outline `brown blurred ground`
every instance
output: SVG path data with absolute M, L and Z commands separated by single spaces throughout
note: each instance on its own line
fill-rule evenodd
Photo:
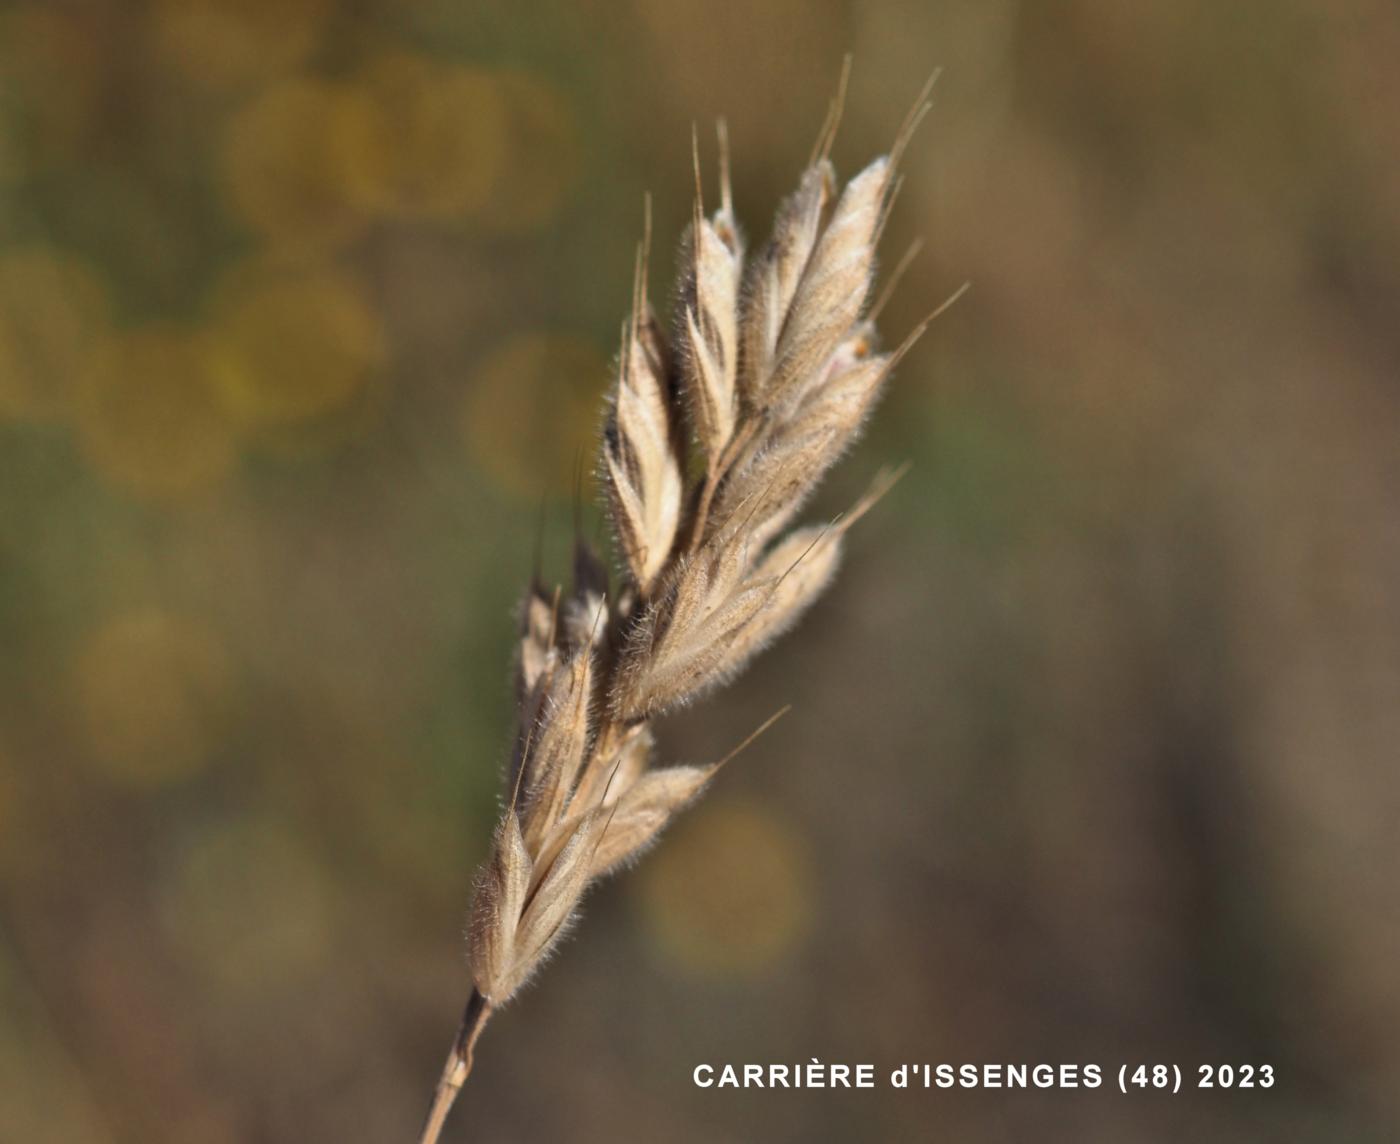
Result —
M 453 1140 L 1383 1141 L 1400 1131 L 1400 359 L 1400 13 L 1389 3 L 1195 2 L 473 3 L 468 0 L 32 0 L 0 10 L 0 1077 L 0 1140 L 48 1143 L 410 1140 L 467 988 L 459 930 L 490 820 L 509 717 L 510 610 L 543 517 L 546 566 L 563 572 L 572 501 L 627 293 L 644 189 L 654 193 L 663 253 L 688 212 L 689 124 L 726 114 L 734 144 L 738 207 L 756 234 L 806 157 L 846 49 L 857 63 L 837 160 L 847 173 L 883 146 L 931 66 L 945 67 L 887 237 L 890 260 L 918 234 L 928 242 L 883 322 L 895 337 L 967 278 L 974 289 L 911 354 L 874 429 L 822 501 L 835 511 L 880 462 L 912 457 L 914 472 L 859 531 L 839 589 L 739 687 L 664 729 L 670 757 L 712 759 L 784 701 L 797 705 L 640 868 L 600 891 L 559 962 L 487 1033 Z M 1272 1063 L 1280 1083 L 1255 1093 L 723 1093 L 691 1086 L 697 1062 L 802 1061 Z

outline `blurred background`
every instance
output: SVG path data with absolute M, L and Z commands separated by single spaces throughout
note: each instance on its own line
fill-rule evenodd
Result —
M 881 463 L 913 460 L 913 472 L 859 528 L 836 590 L 736 687 L 661 729 L 667 759 L 715 759 L 784 702 L 796 705 L 635 870 L 598 890 L 558 962 L 487 1031 L 449 1140 L 1386 1141 L 1400 1133 L 1400 212 L 1400 12 L 1392 3 L 930 0 L 486 4 L 462 0 L 32 0 L 0 8 L 0 1140 L 48 1144 L 413 1140 L 469 986 L 462 936 L 473 869 L 485 851 L 510 732 L 513 607 L 541 537 L 545 572 L 564 575 L 579 469 L 587 471 L 648 189 L 657 210 L 653 281 L 665 283 L 690 203 L 689 127 L 728 116 L 738 209 L 755 243 L 809 154 L 846 50 L 856 62 L 836 163 L 847 176 L 885 146 L 930 69 L 945 67 L 887 234 L 887 266 L 918 235 L 927 243 L 881 321 L 893 341 L 966 279 L 974 286 L 910 354 L 866 440 L 825 489 L 817 514 L 843 508 Z M 1081 1062 L 1273 1065 L 1269 1092 L 720 1092 L 691 1085 L 696 1063 L 793 1062 Z

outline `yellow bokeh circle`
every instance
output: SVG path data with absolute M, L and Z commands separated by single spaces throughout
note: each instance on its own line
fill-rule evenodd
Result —
M 222 643 L 205 625 L 156 609 L 119 614 L 97 627 L 78 650 L 73 665 L 75 700 L 90 757 L 109 780 L 135 787 L 154 787 L 178 781 L 201 770 L 219 739 L 229 704 L 230 665 Z
M 53 420 L 68 415 L 77 378 L 85 374 L 93 348 L 106 333 L 109 314 L 107 294 L 95 271 L 78 259 L 38 245 L 0 253 L 0 418 Z
M 217 294 L 212 317 L 215 374 L 224 405 L 239 424 L 253 429 L 295 426 L 340 409 L 383 368 L 387 358 L 386 335 L 378 315 L 354 279 L 330 268 L 298 274 L 237 275 Z
M 641 866 L 638 891 L 644 925 L 660 954 L 679 971 L 698 976 L 740 976 L 764 972 L 793 951 L 809 929 L 811 914 L 811 877 L 806 849 L 794 831 L 773 811 L 754 804 L 734 803 L 700 807 L 676 825 Z
M 360 91 L 346 84 L 294 79 L 268 89 L 234 115 L 227 130 L 223 157 L 226 191 L 232 209 L 242 222 L 285 254 L 296 256 L 314 255 L 350 242 L 361 232 L 367 220 L 361 189 L 366 167 L 372 165 L 379 150 L 378 121 L 373 103 Z
M 397 53 L 380 58 L 367 68 L 357 88 L 374 108 L 373 146 L 356 154 L 361 163 L 354 172 L 355 188 L 369 208 L 409 219 L 452 219 L 482 210 L 499 180 L 506 146 L 505 106 L 499 84 L 490 72 L 463 67 L 447 67 L 411 54 Z
M 207 339 L 174 327 L 156 326 L 110 338 L 96 348 L 78 397 L 77 424 L 82 452 L 100 475 L 120 487 L 147 498 L 177 498 L 209 488 L 227 473 L 235 457 L 235 434 L 213 387 L 211 353 Z
M 587 479 L 591 472 L 597 437 L 597 404 L 608 377 L 608 360 L 594 342 L 573 335 L 541 332 L 514 336 L 487 355 L 470 377 L 461 412 L 463 431 L 474 461 L 505 490 L 526 497 L 571 494 L 580 475 Z

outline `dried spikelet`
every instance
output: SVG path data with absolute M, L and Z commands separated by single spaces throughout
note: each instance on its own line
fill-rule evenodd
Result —
M 830 163 L 823 157 L 803 174 L 797 191 L 781 205 L 770 240 L 751 265 L 745 281 L 743 301 L 743 348 L 740 379 L 742 395 L 750 406 L 761 406 L 777 359 L 778 348 L 799 281 L 808 264 L 836 178 Z
M 898 356 L 851 357 L 834 361 L 827 379 L 814 387 L 788 418 L 759 440 L 740 458 L 717 497 L 708 526 L 713 531 L 729 526 L 738 515 L 746 518 L 751 543 L 761 548 L 798 513 L 827 472 L 856 440 Z
M 611 806 L 645 773 L 650 763 L 655 743 L 654 735 L 646 724 L 635 724 L 621 736 L 621 741 L 612 752 L 599 751 L 578 782 L 571 805 L 586 807 Z
M 681 767 L 654 770 L 634 782 L 614 806 L 602 808 L 594 813 L 605 818 L 605 830 L 591 865 L 590 876 L 600 876 L 633 859 L 649 846 L 678 811 L 695 798 L 714 773 L 715 767 Z
M 889 185 L 889 160 L 883 157 L 873 162 L 847 185 L 801 279 L 777 349 L 777 363 L 762 396 L 763 408 L 774 409 L 797 402 L 808 388 L 823 377 L 832 356 L 860 316 L 870 291 L 874 258 L 874 241 L 881 221 Z
M 703 217 L 697 150 L 695 159 L 697 186 L 693 220 L 688 238 L 688 275 L 682 291 L 683 300 L 678 337 L 683 348 L 681 375 L 698 440 L 711 465 L 717 464 L 734 431 L 737 412 L 738 322 L 738 300 L 744 253 L 732 214 L 727 178 L 723 182 L 723 204 L 712 220 Z
M 826 588 L 834 577 L 841 555 L 841 531 L 827 526 L 814 526 L 794 531 L 777 544 L 757 565 L 752 575 L 754 582 L 772 585 L 765 608 L 736 637 L 729 647 L 726 670 L 732 674 L 742 669 L 752 657 L 791 627 Z
M 683 628 L 671 627 L 656 644 L 656 652 L 636 669 L 634 682 L 619 710 L 624 719 L 649 718 L 681 705 L 726 682 L 731 678 L 728 655 L 729 644 L 766 604 L 768 586 L 760 583 L 743 586 L 723 599 L 701 622 Z
M 908 342 L 891 354 L 876 354 L 874 322 L 882 302 L 867 314 L 876 245 L 893 193 L 897 161 L 919 112 L 912 113 L 889 156 L 872 162 L 839 193 L 828 156 L 841 108 L 838 95 L 798 189 L 782 204 L 769 241 L 744 273 L 744 251 L 729 192 L 727 140 L 720 129 L 721 209 L 705 219 L 698 186 L 674 322 L 676 353 L 671 353 L 647 304 L 645 237 L 634 270 L 633 299 L 603 433 L 600 464 L 613 530 L 625 562 L 620 583 L 610 590 L 607 568 L 587 544 L 578 544 L 570 594 L 531 586 L 522 607 L 518 681 L 520 713 L 507 807 L 477 887 L 469 932 L 475 992 L 443 1075 L 422 1141 L 431 1144 L 470 1065 L 472 1047 L 486 1017 L 520 988 L 560 939 L 590 882 L 637 857 L 721 766 L 653 768 L 652 718 L 731 678 L 810 607 L 834 577 L 846 531 L 890 485 L 883 477 L 842 521 L 781 534 L 825 473 L 854 440 Z M 689 464 L 687 429 L 702 455 L 703 466 Z
M 554 673 L 551 690 L 527 748 L 524 774 L 525 806 L 523 828 L 527 844 L 534 848 L 560 816 L 575 781 L 584 763 L 588 742 L 593 652 L 585 645 L 575 652 L 570 660 Z
M 477 989 L 486 997 L 499 996 L 515 961 L 515 936 L 532 876 L 532 863 L 525 846 L 517 816 L 508 811 L 497 830 L 490 860 L 484 869 L 476 890 L 470 933 L 471 960 Z
M 493 1001 L 504 1000 L 524 982 L 561 936 L 583 894 L 590 877 L 590 861 L 602 829 L 602 822 L 587 819 L 573 834 L 543 875 L 536 870 L 536 881 L 530 892 L 528 904 L 520 918 L 512 951 L 513 961 L 498 983 L 498 994 L 486 994 Z
M 712 687 L 730 681 L 746 667 L 751 659 L 780 635 L 787 631 L 830 583 L 840 557 L 840 536 L 826 527 L 799 530 L 779 543 L 726 599 L 714 621 L 701 625 L 695 637 L 667 650 L 668 655 L 655 657 L 634 698 L 638 711 L 652 715 L 689 701 Z
M 681 460 L 675 444 L 677 436 L 675 417 L 653 323 L 643 323 L 635 312 L 625 332 L 616 388 L 604 434 L 603 465 L 615 529 L 634 577 L 644 590 L 663 567 L 679 526 L 682 498 Z M 644 307 L 645 299 L 637 299 L 636 306 Z
M 840 452 L 835 426 L 820 424 L 813 426 L 787 427 L 762 444 L 757 451 L 738 466 L 723 489 L 712 514 L 713 529 L 733 527 L 736 521 L 744 521 L 755 549 L 759 550 L 796 514 Z
M 723 638 L 707 645 L 701 680 L 697 690 L 732 679 L 745 668 L 751 659 L 779 636 L 789 630 L 829 585 L 839 564 L 843 534 L 875 504 L 899 478 L 901 473 L 883 473 L 838 524 L 800 528 L 781 540 L 756 562 L 730 598 L 759 601 L 742 622 L 726 628 Z M 658 708 L 693 697 L 694 691 L 673 698 L 665 697 L 657 701 Z M 652 688 L 660 692 L 662 684 L 653 682 Z
M 622 657 L 613 699 L 615 716 L 624 722 L 651 716 L 682 703 L 725 680 L 714 668 L 722 660 L 725 642 L 763 606 L 763 592 L 756 586 L 742 584 L 748 549 L 742 540 L 725 534 L 678 564 L 664 591 L 637 621 Z

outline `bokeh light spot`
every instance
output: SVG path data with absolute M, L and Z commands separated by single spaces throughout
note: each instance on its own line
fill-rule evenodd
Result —
M 109 310 L 105 289 L 93 269 L 75 258 L 37 246 L 0 253 L 0 417 L 43 420 L 58 419 L 69 412 L 76 378 L 85 372 L 89 355 L 106 330 Z
M 214 308 L 215 377 L 229 412 L 242 425 L 255 428 L 293 425 L 324 415 L 344 405 L 385 363 L 388 349 L 382 324 L 353 279 L 330 269 L 302 274 L 236 276 L 218 296 Z
M 294 67 L 314 49 L 332 6 L 332 0 L 158 0 L 152 16 L 156 43 L 162 59 L 187 79 L 210 90 L 224 90 L 274 77 Z
M 284 827 L 276 822 L 249 819 L 223 823 L 196 836 L 163 894 L 163 921 L 176 948 L 222 992 L 243 993 L 294 983 L 323 967 L 331 945 L 335 924 L 331 882 L 312 854 Z
M 355 185 L 369 208 L 408 218 L 451 219 L 481 210 L 499 180 L 506 142 L 505 108 L 499 83 L 487 72 L 460 67 L 443 67 L 417 56 L 397 52 L 378 59 L 365 73 L 361 89 L 376 111 L 374 146 L 362 154 Z
M 663 845 L 643 863 L 637 891 L 646 928 L 659 953 L 681 971 L 698 976 L 746 975 L 762 972 L 790 953 L 807 932 L 811 913 L 811 877 L 805 849 L 792 829 L 773 812 L 759 805 L 732 803 L 701 807 L 670 830 Z
M 581 464 L 586 477 L 596 444 L 598 399 L 607 379 L 608 361 L 593 342 L 575 336 L 548 332 L 514 336 L 487 356 L 473 375 L 462 409 L 462 426 L 474 459 L 505 489 L 525 497 L 572 492 Z
M 183 780 L 203 767 L 217 739 L 229 704 L 230 668 L 223 645 L 213 633 L 196 622 L 157 610 L 143 610 L 114 616 L 93 632 L 76 657 L 73 672 L 77 703 L 92 760 L 110 780 L 133 787 L 156 787 Z
M 138 495 L 155 498 L 175 498 L 206 489 L 227 473 L 235 456 L 233 429 L 218 400 L 212 384 L 209 347 L 203 339 L 173 328 L 156 327 L 111 338 L 97 348 L 78 402 L 78 433 L 86 457 L 102 476 Z
M 282 254 L 304 257 L 336 248 L 356 238 L 367 219 L 357 187 L 362 186 L 364 170 L 376 154 L 376 113 L 371 101 L 348 85 L 297 79 L 274 86 L 242 109 L 229 124 L 224 157 L 225 174 L 231 205 L 244 223 L 273 243 Z

